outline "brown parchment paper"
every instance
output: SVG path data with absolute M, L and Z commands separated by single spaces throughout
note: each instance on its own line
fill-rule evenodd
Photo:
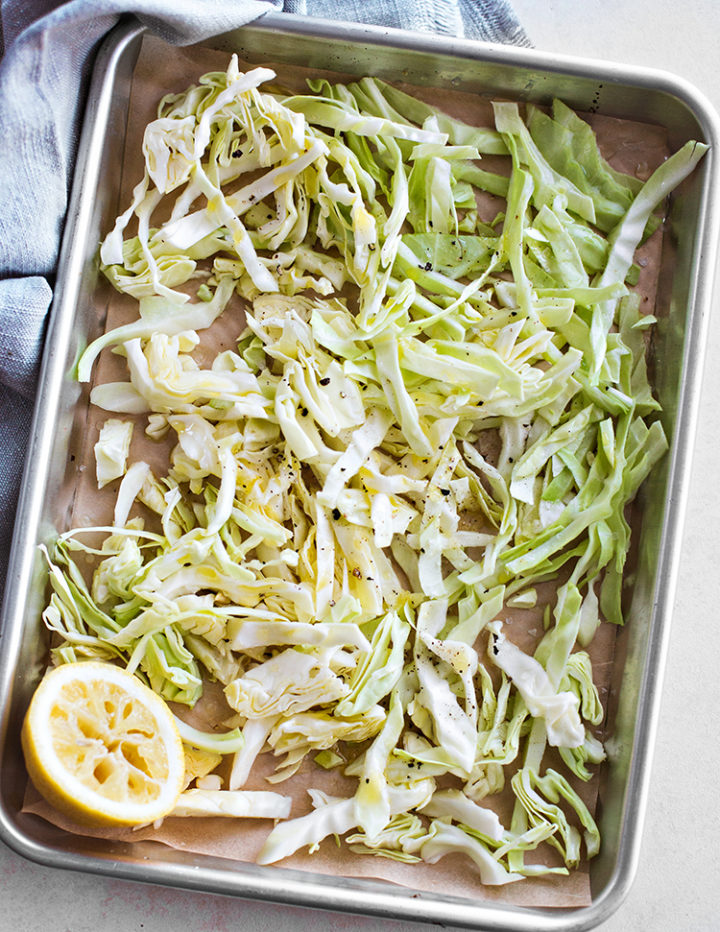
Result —
M 449 855 L 434 865 L 400 863 L 382 858 L 356 855 L 330 837 L 314 855 L 301 852 L 278 865 L 325 875 L 376 878 L 417 890 L 484 901 L 528 906 L 581 907 L 592 902 L 587 862 L 566 877 L 539 877 L 500 887 L 483 887 L 472 863 L 465 856 Z M 156 116 L 157 101 L 166 93 L 183 91 L 207 71 L 226 69 L 230 55 L 205 47 L 173 48 L 151 37 L 145 39 L 133 79 L 121 182 L 117 210 L 124 210 L 143 171 L 141 147 L 145 125 Z M 159 828 L 148 827 L 137 830 L 94 830 L 77 825 L 55 811 L 29 785 L 24 809 L 76 834 L 126 841 L 152 840 L 183 851 L 253 862 L 273 824 L 267 820 L 207 818 L 195 819 L 167 818 Z M 618 120 L 596 114 L 586 116 L 596 132 L 602 151 L 614 167 L 645 179 L 668 154 L 664 128 L 658 126 Z M 71 522 L 72 526 L 91 526 L 110 522 L 118 483 L 97 491 L 93 448 L 107 413 L 89 405 L 82 435 L 81 463 Z M 334 795 L 352 795 L 357 783 L 334 772 L 328 772 L 309 761 L 289 781 L 273 786 L 264 781 L 278 762 L 270 753 L 259 757 L 246 789 L 270 789 L 292 796 L 292 818 L 311 811 L 307 787 L 316 787 Z M 488 100 L 453 89 L 410 88 L 397 84 L 471 124 L 492 126 L 492 109 Z M 207 366 L 218 351 L 232 347 L 243 326 L 242 302 L 234 297 L 224 315 L 204 333 L 195 357 Z M 542 609 L 553 598 L 554 586 L 546 584 L 535 609 L 503 611 L 508 636 L 526 650 L 533 651 L 542 634 Z M 588 650 L 602 701 L 607 699 L 614 656 L 615 628 L 603 623 Z M 637 253 L 641 273 L 636 289 L 642 294 L 644 311 L 651 312 L 654 306 L 662 236 L 660 228 Z M 161 475 L 166 472 L 171 439 L 164 443 L 153 442 L 144 435 L 145 417 L 138 417 L 131 450 L 131 460 L 144 459 Z M 107 330 L 137 317 L 137 304 L 133 299 L 102 287 L 98 302 L 98 320 L 104 318 Z M 210 686 L 195 710 L 177 709 L 180 715 L 200 727 L 210 727 L 230 714 L 219 689 Z M 270 55 L 267 64 L 277 71 L 279 84 L 302 92 L 307 77 L 327 77 L 332 80 L 352 80 L 352 76 L 273 64 Z M 104 350 L 95 369 L 94 384 L 126 379 L 125 361 Z M 570 780 L 592 812 L 596 809 L 598 776 L 586 784 Z M 496 809 L 507 824 L 512 805 L 508 793 L 482 801 Z M 499 204 L 489 199 L 483 212 L 492 219 Z M 527 862 L 557 860 L 530 851 Z M 482 166 L 497 171 L 500 162 L 486 157 Z

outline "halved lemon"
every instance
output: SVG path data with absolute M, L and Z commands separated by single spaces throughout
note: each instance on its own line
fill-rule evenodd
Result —
M 174 808 L 184 784 L 184 755 L 182 743 L 172 714 L 164 701 L 132 674 L 111 664 L 93 661 L 64 664 L 47 673 L 34 694 L 23 725 L 22 743 L 29 775 L 39 792 L 56 808 L 78 822 L 91 825 L 130 826 L 149 823 L 165 816 Z

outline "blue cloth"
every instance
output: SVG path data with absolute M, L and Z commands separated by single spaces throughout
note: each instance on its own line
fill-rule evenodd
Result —
M 189 44 L 252 21 L 270 9 L 338 20 L 346 20 L 518 45 L 531 44 L 506 0 L 157 0 L 71 0 L 59 6 L 57 0 L 0 0 L 0 54 L 6 52 L 0 64 L 0 405 L 0 451 L 0 593 L 4 584 L 12 529 L 30 423 L 45 320 L 49 308 L 83 105 L 83 96 L 97 46 L 123 13 L 132 12 L 153 32 L 173 44 Z

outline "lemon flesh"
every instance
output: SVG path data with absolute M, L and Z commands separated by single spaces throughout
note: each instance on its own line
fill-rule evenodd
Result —
M 38 791 L 56 808 L 78 822 L 91 825 L 128 826 L 149 823 L 165 816 L 174 808 L 184 784 L 184 751 L 172 714 L 163 701 L 132 674 L 111 664 L 90 661 L 63 665 L 48 673 L 35 692 L 23 725 L 22 742 L 29 774 Z

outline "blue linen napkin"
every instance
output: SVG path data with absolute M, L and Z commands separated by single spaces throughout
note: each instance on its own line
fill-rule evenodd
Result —
M 0 452 L 0 595 L 4 586 L 14 517 L 32 413 L 34 393 L 45 322 L 50 303 L 86 87 L 97 45 L 124 13 L 133 13 L 153 32 L 171 43 L 186 45 L 252 21 L 270 9 L 336 20 L 345 20 L 524 46 L 531 44 L 506 0 L 201 0 L 75 0 L 59 5 L 57 0 L 0 0 L 0 84 Z

